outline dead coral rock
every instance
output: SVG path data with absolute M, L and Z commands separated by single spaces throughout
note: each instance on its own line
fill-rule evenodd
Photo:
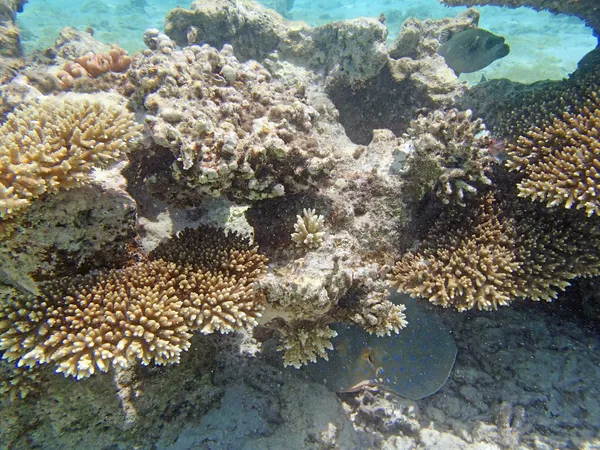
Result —
M 146 51 L 143 57 L 135 59 L 128 73 L 129 78 L 136 87 L 135 97 L 149 111 L 146 119 L 152 140 L 158 146 L 170 149 L 176 157 L 172 172 L 149 179 L 149 190 L 159 196 L 180 203 L 196 203 L 206 196 L 217 197 L 223 195 L 236 199 L 253 200 L 275 197 L 305 190 L 325 179 L 333 164 L 330 148 L 321 148 L 314 129 L 320 114 L 307 102 L 303 86 L 289 85 L 283 80 L 275 80 L 264 67 L 252 60 L 241 64 L 232 53 L 232 46 L 226 45 L 220 52 L 204 44 L 166 53 Z
M 341 79 L 351 85 L 356 85 L 376 75 L 386 63 L 387 51 L 385 44 L 387 28 L 376 19 L 362 18 L 332 23 L 312 28 L 302 23 L 288 21 L 272 11 L 253 1 L 218 0 L 213 2 L 195 1 L 189 10 L 177 8 L 169 12 L 166 19 L 165 32 L 180 46 L 207 43 L 212 46 L 219 48 L 228 43 L 232 45 L 236 53 L 242 60 L 253 59 L 261 61 L 274 51 L 278 52 L 281 58 L 315 69 L 327 74 L 328 80 Z M 245 23 L 242 28 L 238 23 Z
M 470 9 L 459 14 L 456 18 L 428 19 L 422 21 L 412 17 L 405 20 L 399 33 L 390 46 L 389 53 L 390 58 L 397 60 L 404 58 L 409 58 L 414 60 L 418 60 L 427 57 L 432 57 L 437 54 L 437 50 L 440 44 L 440 34 L 445 30 L 455 33 L 468 28 L 477 27 L 480 16 L 479 12 L 473 9 Z
M 90 33 L 70 27 L 66 27 L 61 29 L 55 43 L 54 50 L 56 51 L 57 57 L 67 61 L 73 61 L 77 58 L 88 53 L 96 53 L 100 54 L 110 52 L 111 46 L 104 43 L 93 37 Z
M 0 55 L 8 57 L 18 57 L 22 55 L 22 49 L 20 43 L 20 35 L 19 30 L 16 24 L 16 14 L 23 11 L 23 6 L 26 0 L 0 0 Z
M 10 223 L 10 232 L 4 232 L 2 238 L 3 244 L 0 248 L 0 270 L 13 274 L 4 282 L 27 288 L 31 277 L 42 280 L 58 276 L 84 272 L 109 265 L 118 266 L 128 258 L 128 247 L 133 244 L 136 234 L 136 204 L 125 190 L 96 179 L 88 186 L 65 191 L 35 202 L 19 219 Z

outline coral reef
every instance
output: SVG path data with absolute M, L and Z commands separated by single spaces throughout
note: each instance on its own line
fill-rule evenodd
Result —
M 297 215 L 297 221 L 294 225 L 294 232 L 291 237 L 298 247 L 304 246 L 310 249 L 317 249 L 322 243 L 324 232 L 324 219 L 323 215 L 317 215 L 314 209 L 308 209 L 304 208 L 302 216 Z
M 536 300 L 553 300 L 574 278 L 600 274 L 600 225 L 597 221 L 587 222 L 577 215 L 573 216 L 567 211 L 553 211 L 529 205 L 510 196 L 499 203 L 493 193 L 488 193 L 471 208 L 445 210 L 427 234 L 418 250 L 404 254 L 392 269 L 389 280 L 399 291 L 427 299 L 434 304 L 446 307 L 453 306 L 460 311 L 471 309 L 497 309 L 518 297 Z
M 574 108 L 572 112 L 565 113 L 562 118 L 555 118 L 552 124 L 542 129 L 535 127 L 517 139 L 516 143 L 508 146 L 507 151 L 509 159 L 507 163 L 508 168 L 518 172 L 524 177 L 518 182 L 519 195 L 546 203 L 548 207 L 561 205 L 567 208 L 585 209 L 587 215 L 600 214 L 600 139 L 597 132 L 600 127 L 600 101 L 597 92 L 593 92 L 581 108 Z
M 170 149 L 175 157 L 172 174 L 150 180 L 150 190 L 158 195 L 167 195 L 170 200 L 191 203 L 197 202 L 205 196 L 225 196 L 242 200 L 253 200 L 279 196 L 304 190 L 326 176 L 332 164 L 330 150 L 320 146 L 313 130 L 319 114 L 306 102 L 304 86 L 293 86 L 274 79 L 264 67 L 253 61 L 241 64 L 232 53 L 232 46 L 226 45 L 220 52 L 211 47 L 194 45 L 185 49 L 164 53 L 160 51 L 146 51 L 143 57 L 135 59 L 128 74 L 136 89 L 135 95 L 148 111 L 146 118 L 153 142 L 158 146 Z
M 24 106 L 9 114 L 6 121 L 0 128 L 2 147 L 0 155 L 0 217 L 4 219 L 20 214 L 30 205 L 32 200 L 44 194 L 53 193 L 85 184 L 92 170 L 122 159 L 127 151 L 131 149 L 140 136 L 139 127 L 134 121 L 133 115 L 120 105 L 108 105 L 85 98 L 80 100 L 66 99 L 62 100 L 46 99 L 37 104 Z
M 100 371 L 105 373 L 111 366 L 125 368 L 139 360 L 143 365 L 177 363 L 181 353 L 189 348 L 192 332 L 197 329 L 206 334 L 216 331 L 227 333 L 233 330 L 254 326 L 262 308 L 261 294 L 254 290 L 254 281 L 264 270 L 266 259 L 246 240 L 234 235 L 227 236 L 215 229 L 205 227 L 194 230 L 186 230 L 176 237 L 172 249 L 167 242 L 160 245 L 149 261 L 142 261 L 129 267 L 39 283 L 40 294 L 22 293 L 8 297 L 2 302 L 0 316 L 0 348 L 4 351 L 3 358 L 16 363 L 18 368 L 53 363 L 57 371 L 81 379 Z
M 318 358 L 328 359 L 327 350 L 332 350 L 333 346 L 330 339 L 338 335 L 336 332 L 327 326 L 322 326 L 312 324 L 307 328 L 301 324 L 285 327 L 280 330 L 282 334 L 281 343 L 277 350 L 283 351 L 283 356 L 284 366 L 292 366 L 299 368 L 311 362 L 316 362 Z
M 324 74 L 324 83 L 332 100 L 340 111 L 342 124 L 353 142 L 368 144 L 373 129 L 388 128 L 399 134 L 405 131 L 414 113 L 450 107 L 465 89 L 435 51 L 434 37 L 444 28 L 468 27 L 477 22 L 478 14 L 472 11 L 458 18 L 424 22 L 415 35 L 415 29 L 406 28 L 407 37 L 389 55 L 386 46 L 387 28 L 381 20 L 362 18 L 335 22 L 312 28 L 303 24 L 288 21 L 259 5 L 249 1 L 220 0 L 216 2 L 195 1 L 189 10 L 177 7 L 166 16 L 165 31 L 179 46 L 207 43 L 220 49 L 224 44 L 231 44 L 237 57 L 243 60 L 253 58 L 266 65 L 268 60 L 274 57 Z M 403 50 L 409 47 L 407 41 L 426 40 L 432 44 L 419 48 L 419 53 L 415 54 L 414 47 L 405 54 Z
M 460 311 L 470 309 L 476 306 L 480 309 L 495 309 L 499 306 L 508 304 L 512 296 L 517 295 L 519 286 L 514 280 L 513 274 L 519 267 L 515 253 L 515 234 L 509 223 L 500 220 L 495 214 L 493 207 L 493 197 L 489 196 L 471 213 L 441 218 L 433 227 L 421 249 L 414 253 L 410 252 L 406 254 L 396 263 L 390 277 L 393 284 L 399 291 L 426 298 L 434 304 L 446 307 L 453 305 Z
M 11 58 L 22 56 L 22 49 L 20 43 L 20 33 L 16 23 L 16 16 L 17 12 L 22 12 L 24 3 L 26 3 L 26 0 L 0 0 L 0 56 L 3 57 L 13 57 Z
M 409 128 L 404 136 L 411 151 L 404 163 L 406 167 L 403 176 L 403 193 L 414 202 L 418 201 L 427 193 L 433 191 L 444 204 L 455 203 L 464 207 L 465 196 L 475 196 L 478 192 L 478 187 L 491 185 L 490 176 L 492 159 L 489 153 L 490 138 L 481 119 L 473 119 L 471 110 L 461 111 L 453 109 L 448 111 L 437 111 L 411 121 Z
M 295 62 L 325 74 L 329 81 L 340 80 L 351 85 L 356 86 L 376 75 L 386 63 L 387 53 L 385 42 L 387 33 L 385 25 L 376 19 L 362 18 L 331 23 L 312 28 L 303 23 L 288 21 L 255 1 L 218 0 L 211 3 L 201 0 L 192 2 L 190 9 L 176 8 L 168 12 L 165 23 L 165 33 L 181 46 L 207 43 L 214 47 L 220 48 L 227 43 L 232 45 L 237 56 L 242 60 L 253 59 L 262 61 L 275 51 L 283 59 Z M 245 23 L 244 27 L 239 27 L 238 23 Z

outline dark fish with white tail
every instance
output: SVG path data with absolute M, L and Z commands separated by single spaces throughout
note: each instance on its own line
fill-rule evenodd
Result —
M 505 43 L 505 39 L 481 28 L 470 28 L 459 32 L 452 33 L 448 30 L 444 30 L 440 37 L 441 44 L 438 48 L 437 53 L 444 57 L 447 65 L 454 70 L 456 74 L 476 72 L 486 67 L 495 61 L 508 55 L 510 51 L 510 47 Z

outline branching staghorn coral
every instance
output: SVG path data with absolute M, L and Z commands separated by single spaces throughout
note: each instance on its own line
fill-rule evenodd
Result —
M 158 364 L 177 363 L 182 352 L 189 348 L 192 332 L 198 329 L 203 333 L 226 332 L 254 326 L 263 308 L 262 295 L 254 290 L 255 279 L 265 270 L 266 259 L 247 240 L 206 227 L 194 230 L 185 230 L 175 241 L 173 252 L 169 248 L 169 241 L 160 245 L 150 259 L 125 268 L 39 283 L 40 295 L 22 293 L 4 299 L 0 305 L 0 349 L 4 351 L 3 358 L 16 363 L 17 367 L 30 367 L 40 364 L 54 364 L 57 371 L 81 379 L 98 372 L 107 372 L 111 366 L 125 368 L 137 362 Z M 184 254 L 180 251 L 186 247 L 194 250 Z
M 282 333 L 281 343 L 278 350 L 283 352 L 284 366 L 292 366 L 299 368 L 311 362 L 316 362 L 319 357 L 328 360 L 327 350 L 333 350 L 331 339 L 337 336 L 337 332 L 333 330 L 326 325 L 306 324 L 293 324 L 290 326 L 279 329 Z
M 140 136 L 140 126 L 135 123 L 133 114 L 118 104 L 107 106 L 99 102 L 84 100 L 66 99 L 62 100 L 48 99 L 22 107 L 9 114 L 7 120 L 0 128 L 0 218 L 5 219 L 18 213 L 29 206 L 31 200 L 45 194 L 85 184 L 93 168 L 105 166 L 122 158 Z
M 555 118 L 552 124 L 542 129 L 537 127 L 530 129 L 525 135 L 518 138 L 516 143 L 508 146 L 508 157 L 507 166 L 512 170 L 519 172 L 524 176 L 518 184 L 519 196 L 526 197 L 544 202 L 550 207 L 561 205 L 567 208 L 585 209 L 588 216 L 600 214 L 600 97 L 593 91 L 583 106 L 570 113 L 565 113 L 562 119 Z
M 471 110 L 461 111 L 454 109 L 447 111 L 436 111 L 412 121 L 404 137 L 414 149 L 405 162 L 407 168 L 403 176 L 403 189 L 412 200 L 419 201 L 425 193 L 432 191 L 446 204 L 453 203 L 464 206 L 465 196 L 474 196 L 482 185 L 490 185 L 491 181 L 488 176 L 492 160 L 488 151 L 490 138 L 481 119 L 473 120 Z
M 584 221 L 580 215 L 561 210 L 549 210 L 509 196 L 499 201 L 493 193 L 488 193 L 472 208 L 446 210 L 437 220 L 424 239 L 418 251 L 406 253 L 396 264 L 390 276 L 391 282 L 399 291 L 427 299 L 434 304 L 446 307 L 452 306 L 461 311 L 476 307 L 480 309 L 497 309 L 518 297 L 550 301 L 576 277 L 600 274 L 600 221 Z
M 298 247 L 305 246 L 311 249 L 315 249 L 321 246 L 325 232 L 324 231 L 324 219 L 323 215 L 317 215 L 315 210 L 304 208 L 302 216 L 297 215 L 297 221 L 294 225 L 295 232 L 291 234 L 291 237 Z

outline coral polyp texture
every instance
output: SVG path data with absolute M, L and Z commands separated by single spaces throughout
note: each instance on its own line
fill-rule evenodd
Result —
M 156 255 L 150 255 L 151 259 L 125 268 L 39 283 L 40 295 L 21 293 L 5 298 L 0 306 L 0 349 L 4 351 L 3 358 L 16 363 L 17 367 L 30 367 L 40 364 L 53 364 L 58 372 L 81 379 L 98 372 L 107 372 L 111 366 L 125 368 L 137 362 L 145 365 L 178 363 L 182 352 L 188 349 L 193 331 L 200 329 L 201 333 L 228 332 L 254 326 L 263 308 L 261 294 L 254 289 L 254 280 L 265 270 L 266 258 L 245 240 L 208 227 L 186 231 L 176 238 L 173 252 L 168 249 L 169 241 L 160 245 Z M 181 248 L 196 246 L 190 254 L 182 255 Z
M 600 100 L 597 93 L 593 92 L 581 108 L 554 119 L 553 123 L 543 128 L 535 127 L 517 139 L 516 143 L 508 146 L 508 157 L 507 166 L 512 170 L 522 173 L 523 177 L 518 184 L 519 195 L 546 203 L 548 207 L 561 205 L 568 208 L 584 209 L 588 216 L 600 214 L 600 137 L 598 133 L 600 126 Z
M 322 243 L 325 232 L 324 229 L 324 219 L 323 215 L 317 215 L 315 209 L 308 209 L 304 208 L 302 216 L 297 215 L 297 221 L 294 225 L 295 232 L 291 234 L 291 237 L 298 247 L 304 246 L 310 249 L 317 249 Z
M 311 362 L 315 363 L 319 357 L 328 360 L 327 350 L 333 350 L 331 339 L 337 336 L 337 332 L 326 325 L 304 324 L 297 324 L 281 329 L 282 334 L 281 343 L 278 350 L 283 352 L 284 366 L 292 366 L 299 368 Z
M 122 158 L 140 136 L 140 126 L 135 123 L 133 114 L 120 104 L 108 105 L 82 97 L 78 99 L 48 99 L 18 108 L 8 116 L 6 121 L 0 128 L 0 218 L 5 219 L 20 212 L 29 206 L 32 200 L 44 194 L 51 193 L 85 184 L 94 167 L 103 167 Z
M 253 200 L 281 196 L 306 189 L 328 174 L 332 163 L 328 149 L 321 148 L 313 130 L 318 117 L 317 111 L 306 102 L 305 86 L 274 79 L 266 68 L 254 61 L 238 62 L 229 44 L 220 51 L 207 45 L 193 45 L 182 50 L 146 50 L 143 56 L 135 59 L 128 73 L 130 80 L 136 87 L 135 97 L 148 111 L 146 119 L 154 145 L 171 150 L 174 158 L 170 175 L 148 180 L 150 191 L 159 196 L 166 196 L 172 201 L 193 202 L 207 196 L 216 197 L 224 195 L 234 199 Z
M 600 274 L 600 224 L 596 221 L 588 223 L 579 216 L 573 216 L 566 211 L 555 211 L 529 205 L 514 198 L 498 201 L 493 193 L 488 193 L 471 208 L 445 211 L 428 232 L 417 252 L 408 252 L 399 259 L 390 275 L 391 282 L 399 291 L 427 299 L 434 304 L 446 307 L 452 306 L 461 311 L 475 307 L 487 310 L 506 305 L 516 298 L 529 298 L 533 300 L 552 300 L 576 277 Z
M 403 178 L 403 190 L 412 200 L 420 200 L 427 192 L 434 191 L 444 204 L 454 203 L 464 206 L 466 197 L 475 195 L 480 187 L 492 184 L 489 177 L 492 161 L 488 149 L 490 138 L 481 119 L 473 119 L 471 110 L 461 111 L 453 109 L 447 111 L 436 111 L 411 121 L 410 126 L 403 137 L 407 140 L 411 152 L 405 162 L 406 168 Z
M 234 233 L 228 234 L 226 238 L 217 231 L 206 226 L 201 233 L 192 229 L 185 229 L 172 239 L 159 245 L 152 253 L 153 258 L 161 258 L 181 264 L 193 264 L 196 269 L 206 275 L 202 279 L 182 281 L 183 285 L 193 291 L 183 304 L 189 309 L 188 320 L 192 328 L 197 329 L 206 334 L 215 332 L 228 333 L 239 329 L 257 326 L 257 320 L 263 309 L 262 294 L 257 291 L 254 281 L 266 271 L 267 258 L 258 252 L 258 247 L 250 245 L 248 239 Z

